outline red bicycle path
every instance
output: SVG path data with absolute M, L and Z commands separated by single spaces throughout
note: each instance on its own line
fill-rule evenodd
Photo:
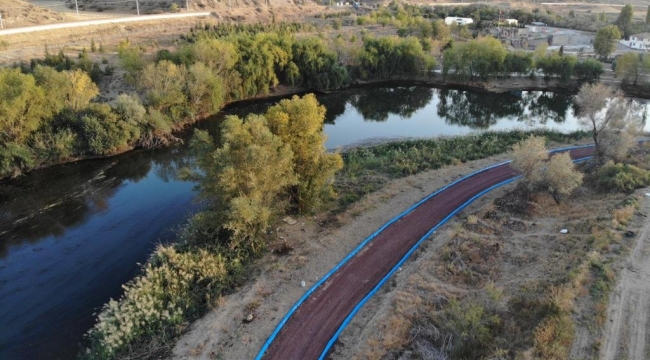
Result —
M 425 234 L 461 205 L 486 189 L 519 175 L 508 163 L 478 173 L 451 186 L 432 197 L 403 217 L 386 228 L 320 286 L 304 301 L 287 321 L 268 348 L 263 357 L 268 360 L 301 360 L 318 359 L 330 340 L 353 309 L 405 255 Z M 576 159 L 592 156 L 593 147 L 568 150 L 571 157 Z

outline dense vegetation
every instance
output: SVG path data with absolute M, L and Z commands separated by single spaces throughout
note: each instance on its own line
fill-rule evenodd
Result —
M 89 346 L 83 357 L 89 359 L 111 359 L 142 351 L 152 358 L 169 350 L 175 336 L 182 332 L 184 322 L 195 318 L 216 305 L 215 300 L 238 285 L 244 277 L 246 264 L 261 254 L 266 245 L 268 228 L 274 219 L 289 207 L 300 213 L 310 213 L 331 196 L 333 175 L 343 166 L 340 155 L 326 152 L 322 130 L 325 110 L 312 95 L 279 102 L 263 115 L 250 115 L 243 119 L 231 115 L 222 124 L 221 141 L 218 146 L 205 132 L 197 131 L 191 145 L 197 154 L 199 171 L 187 170 L 186 175 L 199 181 L 201 195 L 207 202 L 207 208 L 191 218 L 178 234 L 178 242 L 174 245 L 158 247 L 142 270 L 141 274 L 125 286 L 125 291 L 119 301 L 112 300 L 105 305 L 88 337 Z

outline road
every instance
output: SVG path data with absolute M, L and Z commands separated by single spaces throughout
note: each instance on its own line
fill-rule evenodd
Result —
M 637 239 L 637 243 L 633 250 L 625 267 L 622 271 L 616 287 L 612 294 L 607 312 L 608 316 L 603 337 L 604 341 L 601 347 L 600 359 L 607 360 L 625 359 L 632 360 L 643 360 L 649 358 L 650 352 L 647 341 L 650 336 L 650 222 L 646 222 Z M 648 213 L 648 206 L 642 211 Z
M 119 23 L 146 21 L 192 17 L 202 17 L 211 16 L 211 12 L 195 12 L 193 13 L 183 13 L 169 14 L 153 15 L 135 16 L 107 19 L 101 19 L 64 23 L 33 26 L 0 30 L 0 36 L 5 35 L 18 34 L 67 28 L 91 26 Z
M 301 360 L 318 359 L 328 343 L 354 308 L 396 265 L 423 236 L 461 205 L 488 188 L 517 176 L 516 170 L 505 164 L 476 174 L 449 187 L 427 200 L 403 217 L 386 228 L 311 294 L 286 322 L 266 351 L 263 358 L 270 360 Z M 581 148 L 569 151 L 573 159 L 591 156 L 594 148 Z

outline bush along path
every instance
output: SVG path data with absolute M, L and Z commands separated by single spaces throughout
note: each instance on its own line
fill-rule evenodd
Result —
M 473 200 L 492 189 L 515 180 L 520 174 L 507 163 L 484 169 L 451 184 L 427 197 L 385 225 L 372 235 L 307 292 L 281 321 L 262 348 L 256 359 L 321 359 L 325 357 L 340 333 L 357 311 L 410 255 L 424 239 L 428 238 L 436 229 Z M 592 156 L 593 146 L 567 149 L 573 160 Z

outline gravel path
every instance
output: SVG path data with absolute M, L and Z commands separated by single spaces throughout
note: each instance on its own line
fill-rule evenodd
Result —
M 480 173 L 456 184 L 426 201 L 407 215 L 384 230 L 362 250 L 313 293 L 288 320 L 265 354 L 264 359 L 288 360 L 293 359 L 317 359 L 349 313 L 400 260 L 413 246 L 416 242 L 450 213 L 475 195 L 492 186 L 516 176 L 517 172 L 508 165 L 503 165 Z M 593 148 L 583 148 L 569 151 L 574 159 L 591 155 Z

